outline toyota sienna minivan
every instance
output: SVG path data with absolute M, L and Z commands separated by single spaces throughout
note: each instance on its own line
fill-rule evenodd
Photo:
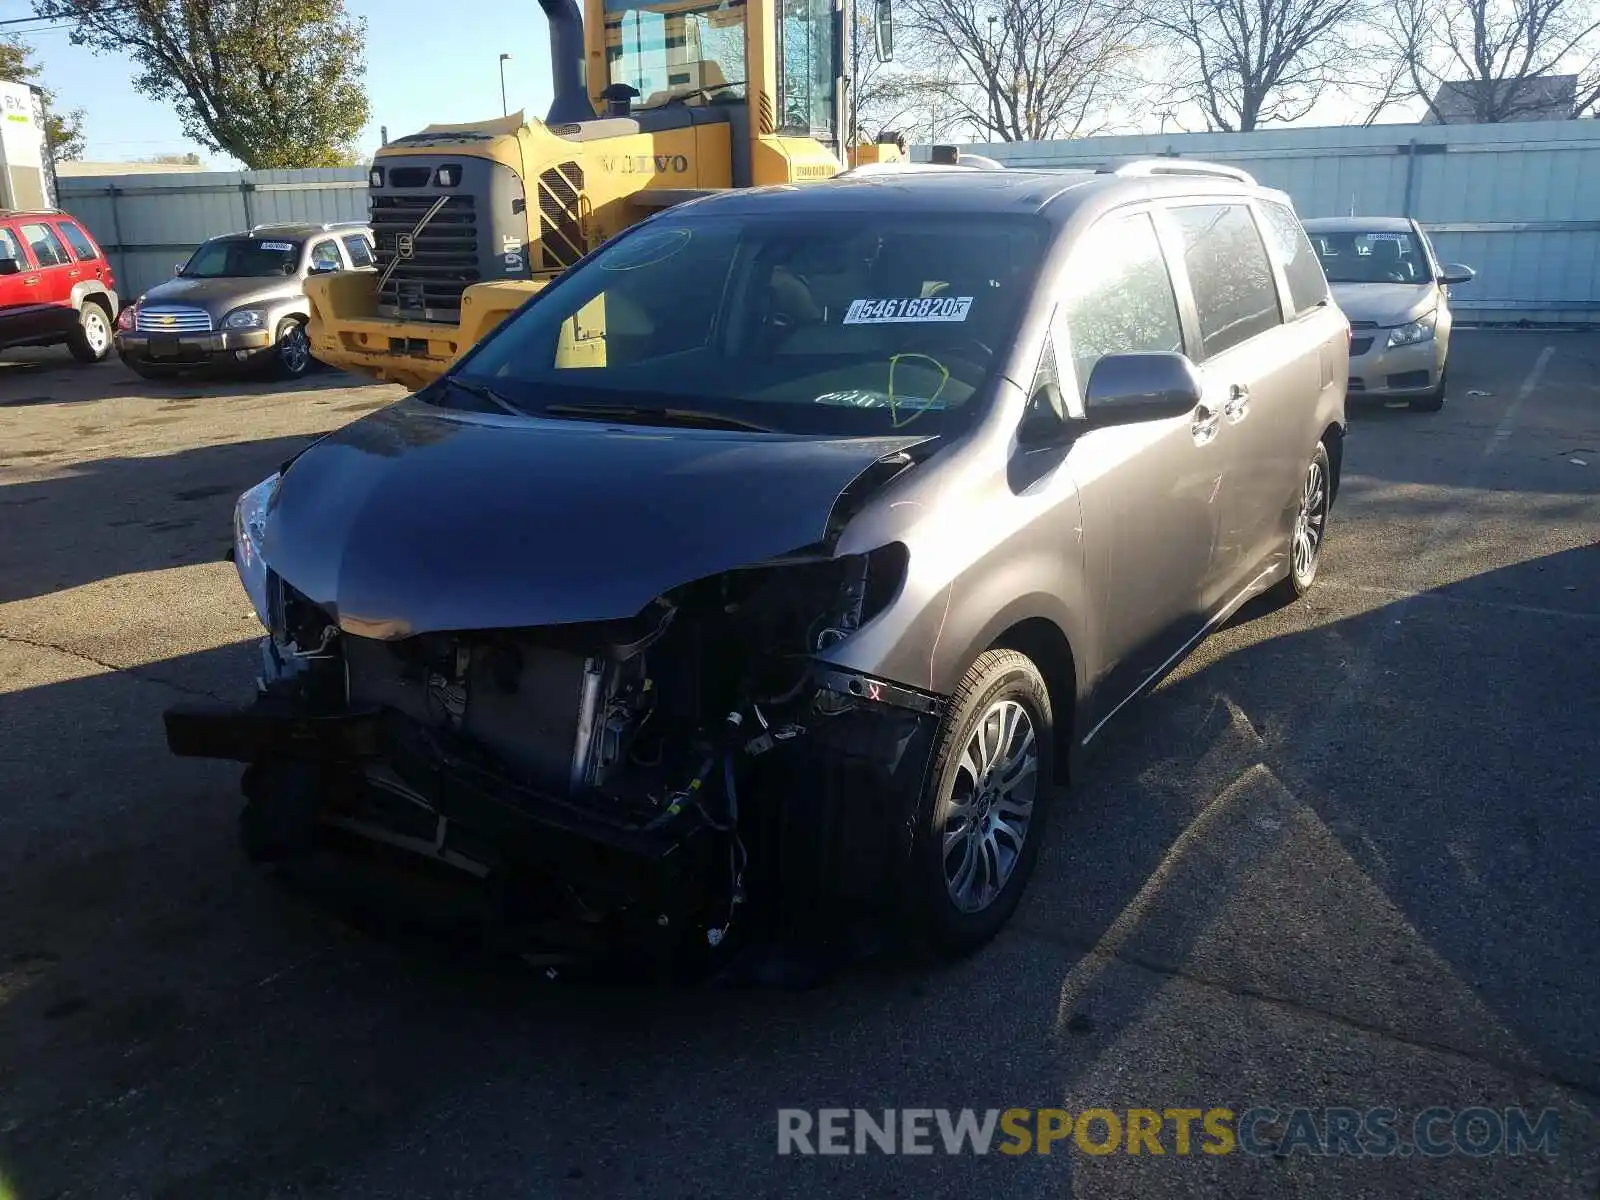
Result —
M 242 836 L 251 857 L 282 862 L 329 848 L 394 855 L 491 893 L 542 955 L 717 955 L 775 928 L 835 930 L 869 916 L 937 955 L 971 952 L 1009 919 L 1035 866 L 1046 819 L 1101 730 L 1252 596 L 1304 594 L 1318 577 L 1344 448 L 1349 329 L 1288 197 L 1231 168 L 1164 159 L 1078 172 L 915 166 L 848 172 L 825 184 L 714 194 L 659 213 L 599 248 L 533 298 L 429 387 L 315 442 L 238 499 L 233 561 L 263 628 L 259 698 L 248 707 L 180 706 L 165 714 L 171 751 L 245 763 Z

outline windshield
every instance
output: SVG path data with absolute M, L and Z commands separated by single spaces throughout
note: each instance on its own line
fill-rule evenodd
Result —
M 660 216 L 615 240 L 527 306 L 462 364 L 462 379 L 489 388 L 522 411 L 550 413 L 551 406 L 596 405 L 664 406 L 733 418 L 774 430 L 839 434 L 938 433 L 968 420 L 966 408 L 1001 363 L 1043 254 L 1045 226 L 1028 217 L 885 214 L 791 218 L 768 216 Z
M 186 278 L 221 278 L 264 277 L 293 275 L 298 268 L 301 246 L 299 241 L 249 238 L 219 238 L 205 243 L 197 249 L 179 275 Z
M 605 0 L 605 32 L 609 82 L 631 84 L 641 95 L 635 107 L 648 107 L 706 90 L 718 101 L 743 99 L 745 92 L 745 0 L 730 0 L 700 4 L 646 3 L 641 0 Z
M 1365 231 L 1308 232 L 1330 283 L 1427 283 L 1433 278 L 1418 238 L 1409 232 Z

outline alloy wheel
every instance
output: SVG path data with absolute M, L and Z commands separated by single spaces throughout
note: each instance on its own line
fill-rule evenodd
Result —
M 309 343 L 304 328 L 298 323 L 292 323 L 283 333 L 279 343 L 279 357 L 286 371 L 293 375 L 298 375 L 304 372 L 309 365 L 310 359 Z
M 1292 568 L 1297 579 L 1305 582 L 1314 577 L 1317 570 L 1328 511 L 1328 497 L 1327 476 L 1320 460 L 1313 460 L 1308 468 L 1303 485 L 1299 509 L 1295 522 L 1292 546 Z
M 943 831 L 942 849 L 945 878 L 951 900 L 962 912 L 979 913 L 993 904 L 1011 877 L 1022 854 L 1032 819 L 1038 784 L 1038 749 L 1033 721 L 1023 705 L 1009 698 L 993 702 L 977 723 L 959 762 Z

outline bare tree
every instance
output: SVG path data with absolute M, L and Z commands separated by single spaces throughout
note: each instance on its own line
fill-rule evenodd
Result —
M 1173 56 L 1172 91 L 1199 107 L 1212 130 L 1248 132 L 1268 123 L 1293 121 L 1307 114 L 1327 88 L 1344 78 L 1346 39 L 1364 17 L 1366 0 L 1151 0 L 1148 22 L 1168 36 Z
M 1406 98 L 1421 98 L 1436 122 L 1498 123 L 1548 111 L 1554 95 L 1545 81 L 1558 74 L 1574 76 L 1570 115 L 1580 115 L 1600 103 L 1600 9 L 1595 0 L 1390 0 L 1385 28 L 1393 61 L 1392 71 Z M 1455 103 L 1445 112 L 1438 103 L 1440 88 L 1449 83 Z
M 924 67 L 918 88 L 924 106 L 984 135 L 1006 141 L 1078 136 L 1090 131 L 1094 115 L 1132 84 L 1131 62 L 1141 43 L 1139 13 L 1134 0 L 905 0 L 897 6 L 897 22 L 917 49 L 917 61 Z

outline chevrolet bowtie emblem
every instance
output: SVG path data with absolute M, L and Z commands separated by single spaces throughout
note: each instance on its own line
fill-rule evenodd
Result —
M 161 317 L 161 324 L 169 326 L 175 324 L 175 318 L 169 315 Z

